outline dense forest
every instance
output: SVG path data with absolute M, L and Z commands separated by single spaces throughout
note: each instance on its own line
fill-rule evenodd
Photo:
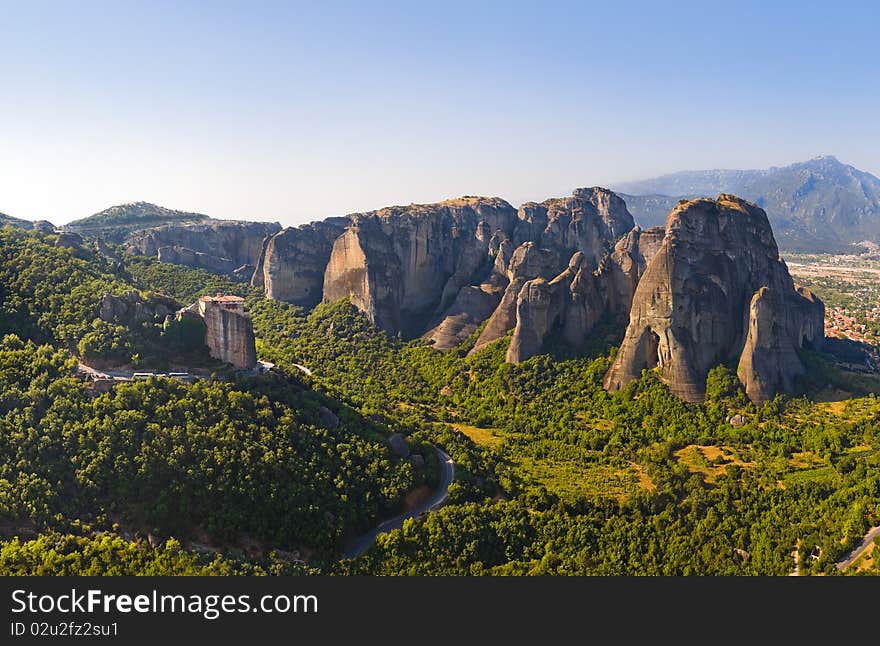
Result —
M 467 358 L 475 338 L 444 354 L 422 341 L 387 336 L 346 301 L 322 304 L 312 311 L 269 300 L 224 276 L 121 254 L 117 249 L 55 247 L 52 235 L 0 228 L 0 508 L 0 573 L 308 574 L 789 574 L 797 557 L 801 574 L 838 574 L 835 564 L 880 520 L 880 402 L 876 382 L 841 371 L 826 354 L 804 356 L 811 369 L 799 395 L 777 397 L 759 409 L 749 403 L 730 365 L 710 372 L 705 404 L 688 404 L 671 395 L 653 371 L 616 394 L 600 386 L 622 331 L 603 325 L 579 356 L 553 347 L 520 365 L 505 364 L 506 338 Z M 102 294 L 132 291 L 187 303 L 202 294 L 220 291 L 248 296 L 260 358 L 277 364 L 277 370 L 260 377 L 204 380 L 191 384 L 161 379 L 118 385 L 108 393 L 95 393 L 75 376 L 76 354 L 152 357 L 175 351 L 173 334 L 159 324 L 108 327 L 96 322 Z M 455 460 L 456 477 L 446 506 L 383 536 L 362 558 L 340 558 L 351 537 L 402 508 L 408 493 L 434 483 L 434 465 L 398 458 L 387 444 L 391 432 L 406 435 L 413 450 L 428 456 L 433 444 Z M 880 573 L 880 552 L 859 573 Z
M 795 544 L 810 545 L 810 551 L 799 550 L 802 572 L 835 572 L 834 565 L 880 517 L 880 403 L 871 392 L 846 402 L 814 403 L 808 396 L 778 397 L 759 409 L 749 403 L 730 367 L 719 366 L 709 374 L 706 404 L 689 404 L 671 395 L 653 371 L 618 393 L 605 393 L 600 384 L 612 356 L 600 345 L 585 356 L 570 358 L 547 353 L 517 366 L 503 363 L 505 340 L 468 359 L 465 347 L 442 355 L 419 341 L 405 342 L 377 331 L 348 303 L 324 304 L 309 314 L 280 303 L 255 300 L 252 305 L 265 354 L 281 365 L 298 363 L 318 369 L 317 382 L 367 411 L 381 410 L 439 442 L 452 434 L 471 445 L 458 480 L 453 505 L 380 538 L 376 547 L 358 562 L 338 565 L 343 572 L 390 574 L 541 573 L 620 574 L 786 574 L 792 570 Z M 830 382 L 858 390 L 862 377 L 847 378 L 821 356 L 813 356 L 813 375 L 802 385 L 807 391 Z

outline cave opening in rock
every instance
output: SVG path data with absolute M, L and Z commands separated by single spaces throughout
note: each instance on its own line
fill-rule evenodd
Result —
M 639 370 L 651 370 L 655 368 L 660 364 L 659 345 L 660 338 L 651 328 L 646 328 L 643 332 L 639 344 L 639 357 L 638 362 L 639 366 Z
M 659 345 L 660 338 L 653 330 L 649 330 L 647 342 L 648 344 L 648 352 L 647 356 L 648 364 L 647 368 L 652 369 L 656 367 L 660 364 Z

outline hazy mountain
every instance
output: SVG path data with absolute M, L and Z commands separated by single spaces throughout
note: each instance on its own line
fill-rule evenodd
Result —
M 34 224 L 30 221 L 17 218 L 0 213 L 0 226 L 9 225 L 18 228 L 31 230 Z
M 168 224 L 201 223 L 212 219 L 207 215 L 174 210 L 146 202 L 134 202 L 114 206 L 93 215 L 72 222 L 64 226 L 64 229 L 89 236 L 101 237 L 108 241 L 120 243 L 132 232 Z
M 27 230 L 34 230 L 46 233 L 53 233 L 56 227 L 51 223 L 45 220 L 39 220 L 33 221 L 17 218 L 0 213 L 0 227 L 7 225 L 17 228 Z
M 880 241 L 880 179 L 841 162 L 832 156 L 823 156 L 804 162 L 761 170 L 718 170 L 684 171 L 646 180 L 617 184 L 613 188 L 621 193 L 636 221 L 644 227 L 662 224 L 671 208 L 681 199 L 703 196 L 713 197 L 721 193 L 733 193 L 756 203 L 767 211 L 781 248 L 791 251 L 833 251 L 851 250 L 851 244 L 863 240 Z

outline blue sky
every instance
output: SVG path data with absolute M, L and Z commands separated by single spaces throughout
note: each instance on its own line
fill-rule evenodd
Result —
M 782 165 L 826 153 L 880 175 L 880 48 L 877 38 L 880 9 L 875 2 L 513 2 L 18 2 L 0 2 L 0 213 L 61 223 L 122 202 L 143 200 L 220 217 L 278 221 L 289 224 L 391 204 L 433 201 L 463 194 L 499 195 L 515 203 L 569 193 L 575 186 L 605 185 L 682 169 Z

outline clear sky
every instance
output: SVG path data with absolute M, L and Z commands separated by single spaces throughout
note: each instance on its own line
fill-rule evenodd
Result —
M 464 194 L 499 195 L 514 203 L 569 193 L 576 186 L 604 185 L 683 169 L 783 165 L 825 153 L 880 175 L 880 3 L 839 1 L 633 2 L 366 2 L 127 2 L 52 2 L 0 0 L 0 213 L 62 223 L 122 202 L 142 200 L 219 217 L 278 221 L 289 224 L 391 204 L 432 201 Z

